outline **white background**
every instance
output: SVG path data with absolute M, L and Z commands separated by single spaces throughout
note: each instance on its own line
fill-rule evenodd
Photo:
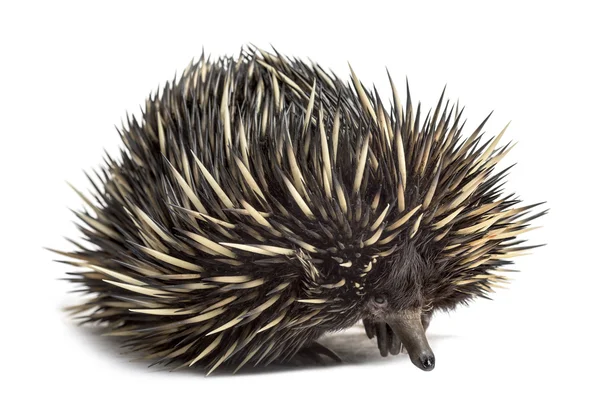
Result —
M 90 2 L 2 2 L 0 9 L 0 182 L 1 236 L 0 382 L 1 392 L 122 393 L 271 392 L 301 393 L 408 392 L 598 392 L 598 340 L 598 174 L 600 79 L 598 11 L 594 2 L 517 2 L 479 3 L 379 2 L 371 0 L 333 4 L 324 1 L 234 2 L 122 2 L 92 6 Z M 282 53 L 313 59 L 347 79 L 349 62 L 367 85 L 375 83 L 383 95 L 389 96 L 385 66 L 400 84 L 408 75 L 413 96 L 427 107 L 433 106 L 446 83 L 448 96 L 464 104 L 471 129 L 492 110 L 496 110 L 485 130 L 491 136 L 512 120 L 504 141 L 519 140 L 506 163 L 518 162 L 506 186 L 528 202 L 546 201 L 551 213 L 537 222 L 545 227 L 531 234 L 531 242 L 549 244 L 516 261 L 520 270 L 509 289 L 498 292 L 493 302 L 482 300 L 451 315 L 437 315 L 428 335 L 437 357 L 437 368 L 428 374 L 417 369 L 403 356 L 381 359 L 375 346 L 357 328 L 327 341 L 348 361 L 342 366 L 258 371 L 232 376 L 222 374 L 207 378 L 192 372 L 168 373 L 129 361 L 114 344 L 102 339 L 91 329 L 77 327 L 60 309 L 77 301 L 61 278 L 68 267 L 50 261 L 56 257 L 41 247 L 68 248 L 63 236 L 77 237 L 69 207 L 79 208 L 82 204 L 64 181 L 85 189 L 89 187 L 82 173 L 101 163 L 104 148 L 113 153 L 120 146 L 115 128 L 127 111 L 136 115 L 147 94 L 183 68 L 204 49 L 214 56 L 238 53 L 241 46 L 250 42 L 265 48 L 272 44 Z

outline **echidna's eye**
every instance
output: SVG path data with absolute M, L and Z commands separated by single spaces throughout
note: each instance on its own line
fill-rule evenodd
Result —
M 375 303 L 379 305 L 384 305 L 388 302 L 387 301 L 385 297 L 381 295 L 378 295 L 374 297 L 374 299 Z

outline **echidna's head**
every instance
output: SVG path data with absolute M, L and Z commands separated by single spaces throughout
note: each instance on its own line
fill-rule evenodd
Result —
M 423 370 L 430 371 L 435 367 L 435 358 L 426 338 L 425 331 L 428 325 L 433 302 L 431 273 L 422 257 L 411 244 L 407 243 L 402 247 L 400 252 L 380 261 L 374 268 L 373 272 L 365 285 L 366 292 L 363 305 L 363 318 L 369 336 L 377 335 L 381 353 L 385 356 L 388 351 L 392 354 L 397 354 L 404 348 L 408 353 L 413 364 Z

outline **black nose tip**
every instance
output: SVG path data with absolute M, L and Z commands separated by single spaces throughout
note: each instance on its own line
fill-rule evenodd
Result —
M 425 371 L 430 371 L 434 369 L 435 365 L 435 357 L 432 355 L 428 355 L 426 356 L 422 356 L 420 359 L 421 364 L 421 368 Z

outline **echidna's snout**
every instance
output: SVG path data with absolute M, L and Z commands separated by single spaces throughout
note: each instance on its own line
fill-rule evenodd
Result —
M 432 353 L 430 349 L 429 352 L 424 353 L 418 356 L 418 360 L 416 361 L 411 355 L 411 360 L 416 366 L 425 371 L 430 371 L 434 369 L 435 365 L 435 357 L 433 353 Z
M 422 324 L 420 311 L 417 310 L 413 311 L 403 311 L 402 313 L 396 314 L 386 319 L 386 323 L 390 326 L 392 330 L 406 349 L 413 364 L 424 371 L 430 371 L 434 369 L 435 365 L 435 357 L 429 345 L 425 334 L 425 330 Z

